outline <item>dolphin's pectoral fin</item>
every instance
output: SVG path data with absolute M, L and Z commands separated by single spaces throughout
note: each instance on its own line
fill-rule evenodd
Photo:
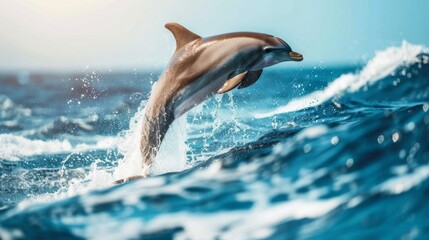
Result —
M 190 31 L 181 25 L 177 23 L 168 23 L 164 26 L 171 31 L 175 38 L 176 42 L 176 51 L 186 44 L 202 37 Z
M 243 79 L 243 80 L 238 87 L 238 89 L 244 88 L 250 86 L 256 82 L 258 80 L 262 73 L 263 69 L 255 71 L 252 71 L 248 72 L 245 79 Z
M 219 94 L 225 93 L 231 90 L 241 83 L 246 76 L 248 72 L 244 72 L 242 73 L 237 75 L 227 80 L 226 81 L 224 84 L 217 92 Z
M 255 71 L 244 72 L 233 77 L 227 80 L 224 84 L 218 91 L 217 93 L 220 94 L 225 93 L 229 91 L 238 86 L 239 89 L 247 87 L 253 84 L 258 80 L 261 75 L 263 70 L 259 70 Z

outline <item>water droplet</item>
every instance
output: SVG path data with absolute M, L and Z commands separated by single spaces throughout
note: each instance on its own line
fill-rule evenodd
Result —
M 305 144 L 303 148 L 304 153 L 307 153 L 311 151 L 312 149 L 311 145 L 309 144 Z
M 415 128 L 415 123 L 413 122 L 409 122 L 405 127 L 406 130 L 410 132 L 414 130 Z
M 400 136 L 398 132 L 395 132 L 392 136 L 392 141 L 395 143 L 399 140 Z
M 353 158 L 349 158 L 348 160 L 347 158 L 346 165 L 346 166 L 350 168 L 354 163 L 354 159 Z
M 424 112 L 427 112 L 429 109 L 429 104 L 428 103 L 424 103 L 422 107 Z
M 143 98 L 143 94 L 139 93 L 141 92 L 136 92 L 132 94 L 131 94 L 129 98 L 130 100 L 134 101 L 138 101 L 142 99 Z
M 338 144 L 339 140 L 338 136 L 335 136 L 331 138 L 331 144 L 334 145 Z
M 406 154 L 406 152 L 403 148 L 401 151 L 400 149 L 399 156 L 400 160 L 401 159 L 405 158 Z
M 342 108 L 342 105 L 336 101 L 331 102 L 336 106 L 334 107 L 336 107 L 340 109 Z
M 383 135 L 379 135 L 377 138 L 377 142 L 380 144 L 384 142 L 384 136 Z

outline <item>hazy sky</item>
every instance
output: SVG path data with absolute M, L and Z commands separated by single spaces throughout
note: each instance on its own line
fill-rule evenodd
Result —
M 166 64 L 174 48 L 174 40 L 168 31 L 163 27 L 166 22 L 177 21 L 203 37 L 233 31 L 252 31 L 269 33 L 281 37 L 289 43 L 293 49 L 304 54 L 305 60 L 300 64 L 306 66 L 342 63 L 347 64 L 359 63 L 372 56 L 376 50 L 381 50 L 393 45 L 399 45 L 403 39 L 413 43 L 429 46 L 429 23 L 427 15 L 429 0 L 366 0 L 354 1 L 332 0 L 280 0 L 276 1 L 234 0 L 201 1 L 193 0 L 116 0 L 0 0 L 0 70 L 81 70 L 86 66 L 98 69 L 108 69 L 139 70 L 161 68 Z

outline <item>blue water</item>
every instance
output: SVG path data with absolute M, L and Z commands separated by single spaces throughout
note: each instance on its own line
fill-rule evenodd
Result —
M 140 162 L 136 154 L 141 116 L 152 85 L 161 72 L 102 73 L 89 71 L 76 74 L 40 74 L 34 73 L 0 74 L 0 239 L 56 238 L 67 239 L 89 238 L 94 239 L 301 239 L 427 239 L 429 235 L 429 141 L 429 57 L 427 48 L 403 42 L 402 46 L 390 47 L 375 54 L 374 58 L 361 66 L 300 68 L 298 63 L 289 68 L 266 69 L 258 82 L 250 87 L 214 97 L 191 111 L 171 127 L 149 178 L 116 186 L 110 184 L 118 178 L 138 174 Z

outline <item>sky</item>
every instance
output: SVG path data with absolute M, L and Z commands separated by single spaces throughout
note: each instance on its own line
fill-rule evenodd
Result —
M 77 71 L 87 68 L 105 70 L 131 70 L 162 69 L 168 61 L 175 47 L 173 36 L 163 27 L 166 22 L 178 22 L 201 36 L 208 36 L 237 31 L 248 31 L 269 33 L 287 41 L 293 50 L 304 54 L 304 61 L 299 66 L 311 66 L 343 64 L 344 65 L 364 63 L 377 51 L 399 44 L 404 40 L 414 44 L 429 46 L 429 23 L 427 16 L 428 0 L 366 0 L 354 1 L 332 0 L 268 0 L 264 1 L 248 0 L 224 0 L 208 1 L 186 0 L 66 0 L 0 0 L 0 71 Z

